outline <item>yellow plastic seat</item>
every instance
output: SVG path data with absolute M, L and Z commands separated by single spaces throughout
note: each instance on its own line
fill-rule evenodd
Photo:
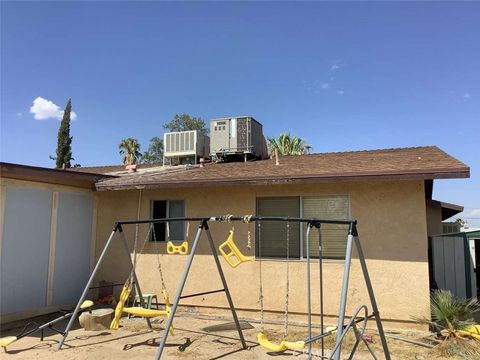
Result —
M 282 340 L 279 345 L 269 341 L 264 333 L 260 332 L 257 336 L 257 339 L 260 345 L 268 350 L 272 352 L 282 352 L 287 350 L 291 350 L 302 351 L 305 346 L 305 342 L 303 341 L 289 342 L 291 341 Z
M 124 286 L 115 310 L 115 315 L 110 325 L 110 330 L 115 330 L 119 328 L 120 318 L 123 312 L 133 315 L 148 318 L 158 317 L 162 316 L 167 317 L 170 315 L 171 310 L 171 306 L 167 292 L 163 289 L 163 294 L 165 301 L 165 310 L 152 309 L 140 307 L 125 307 L 125 303 L 128 299 L 130 295 L 132 289 L 131 285 L 124 285 Z M 169 332 L 173 335 L 173 326 L 170 326 Z
M 83 310 L 93 306 L 94 304 L 94 302 L 90 300 L 86 300 L 81 304 L 80 309 L 82 309 Z
M 151 309 L 140 307 L 124 307 L 122 312 L 141 317 L 151 318 L 163 316 L 168 316 L 169 312 L 169 311 L 165 310 Z
M 234 242 L 234 231 L 230 230 L 229 234 L 225 242 L 219 246 L 219 250 L 221 254 L 226 261 L 232 268 L 236 268 L 240 264 L 244 262 L 254 261 L 254 257 L 248 257 L 242 254 Z
M 6 348 L 7 346 L 11 344 L 17 340 L 17 337 L 15 336 L 6 336 L 8 337 L 4 337 L 0 338 L 0 347 Z
M 471 337 L 477 341 L 480 341 L 480 325 L 470 325 L 472 326 L 468 326 L 465 330 L 459 331 L 460 335 L 465 336 Z
M 186 241 L 183 242 L 179 245 L 175 245 L 172 241 L 168 241 L 167 244 L 167 253 L 170 254 L 174 254 L 187 255 L 188 253 L 188 242 Z

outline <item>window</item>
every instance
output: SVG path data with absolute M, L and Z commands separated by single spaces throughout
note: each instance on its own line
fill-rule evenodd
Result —
M 349 198 L 345 195 L 337 195 L 333 196 L 295 197 L 257 198 L 257 216 L 275 216 L 347 219 L 349 218 Z M 286 222 L 270 221 L 261 221 L 261 235 L 257 226 L 256 232 L 257 246 L 257 256 L 267 258 L 286 258 L 287 226 Z M 343 259 L 345 254 L 346 242 L 348 231 L 348 225 L 322 224 L 321 229 L 323 252 L 323 257 L 331 259 Z M 305 237 L 307 225 L 293 222 L 289 224 L 289 258 L 297 259 L 306 258 L 306 245 L 299 240 Z M 310 257 L 318 257 L 318 231 L 312 230 L 310 236 Z
M 176 218 L 185 216 L 185 204 L 184 200 L 154 200 L 152 203 L 152 216 L 154 219 L 167 218 Z M 185 226 L 183 221 L 179 222 L 170 222 L 168 226 L 169 230 L 170 240 L 175 241 L 183 241 L 185 233 Z M 168 237 L 167 230 L 167 223 L 154 223 L 154 230 L 155 234 L 151 236 L 151 241 L 166 241 Z

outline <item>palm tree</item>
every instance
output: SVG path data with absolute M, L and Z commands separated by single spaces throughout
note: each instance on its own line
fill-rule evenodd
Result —
M 416 318 L 417 322 L 430 325 L 440 338 L 443 340 L 438 349 L 444 355 L 452 356 L 457 355 L 463 356 L 480 355 L 480 350 L 477 344 L 471 343 L 475 341 L 469 339 L 469 329 L 474 325 L 473 314 L 480 309 L 480 303 L 475 299 L 459 299 L 453 296 L 451 292 L 446 290 L 437 290 L 431 293 L 431 319 L 424 317 Z
M 137 139 L 129 138 L 122 140 L 119 145 L 119 151 L 120 155 L 124 155 L 123 161 L 124 165 L 133 165 L 137 163 L 137 161 L 141 156 L 140 149 L 140 145 Z
M 268 138 L 268 145 L 271 152 L 277 149 L 280 155 L 301 155 L 309 153 L 312 148 L 310 145 L 308 145 L 304 139 L 296 136 L 291 136 L 290 133 L 282 133 L 276 138 Z

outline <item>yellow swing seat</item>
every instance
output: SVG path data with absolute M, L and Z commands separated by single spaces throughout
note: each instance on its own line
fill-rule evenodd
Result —
M 169 315 L 170 310 L 165 310 L 151 309 L 140 307 L 125 307 L 124 309 L 123 307 L 123 312 L 131 315 L 148 318 L 151 318 L 163 316 L 165 317 Z
M 173 254 L 187 255 L 188 253 L 188 243 L 187 241 L 183 241 L 180 245 L 175 245 L 172 241 L 168 241 L 167 244 L 167 253 L 172 255 Z
M 470 337 L 476 340 L 476 341 L 480 341 L 480 325 L 473 325 L 469 326 L 464 330 L 459 331 L 460 335 Z
M 225 242 L 224 242 L 219 246 L 219 250 L 221 254 L 226 261 L 232 268 L 236 268 L 240 264 L 244 262 L 254 261 L 254 257 L 248 257 L 242 254 L 242 253 L 238 248 L 234 242 L 234 230 L 230 230 L 229 234 Z
M 160 317 L 160 316 L 167 317 L 170 315 L 171 310 L 171 306 L 167 292 L 164 290 L 162 290 L 165 302 L 165 310 L 151 309 L 140 307 L 125 307 L 125 303 L 129 297 L 132 289 L 131 283 L 124 286 L 115 310 L 115 315 L 110 325 L 110 330 L 115 330 L 119 328 L 121 313 L 127 313 L 133 315 L 147 318 Z M 173 326 L 170 326 L 169 332 L 173 335 Z
M 305 346 L 305 342 L 303 341 L 290 342 L 290 341 L 283 340 L 278 344 L 269 341 L 264 333 L 261 332 L 257 335 L 257 339 L 260 345 L 268 350 L 272 352 L 282 352 L 287 350 L 291 350 L 302 351 Z
M 15 336 L 8 336 L 0 338 L 0 347 L 6 348 L 7 346 L 11 344 L 17 340 L 17 337 Z

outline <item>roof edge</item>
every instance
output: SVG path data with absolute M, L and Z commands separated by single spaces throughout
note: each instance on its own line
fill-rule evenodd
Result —
M 393 172 L 389 174 L 369 174 L 355 173 L 338 176 L 314 176 L 292 177 L 276 177 L 254 178 L 241 178 L 224 180 L 222 179 L 192 180 L 180 181 L 176 180 L 147 182 L 134 184 L 118 185 L 104 185 L 100 182 L 96 183 L 96 187 L 97 191 L 123 190 L 142 189 L 175 188 L 181 188 L 197 186 L 202 186 L 207 187 L 211 186 L 234 185 L 271 185 L 294 184 L 340 181 L 399 180 L 413 180 L 460 178 L 467 178 L 471 175 L 468 167 L 462 171 L 453 171 L 453 169 L 446 169 L 442 172 L 407 172 L 401 173 Z

